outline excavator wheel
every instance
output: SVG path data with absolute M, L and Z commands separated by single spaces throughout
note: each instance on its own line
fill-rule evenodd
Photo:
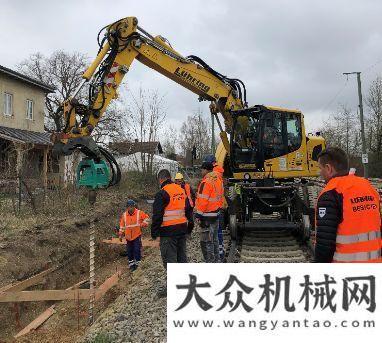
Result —
M 233 240 L 237 240 L 238 236 L 238 231 L 237 218 L 236 214 L 230 214 L 229 219 L 229 226 L 231 238 Z

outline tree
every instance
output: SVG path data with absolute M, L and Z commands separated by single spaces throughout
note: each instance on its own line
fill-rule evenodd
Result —
M 82 74 L 88 64 L 88 58 L 83 54 L 77 52 L 69 53 L 59 50 L 54 52 L 50 57 L 46 57 L 38 52 L 32 55 L 27 59 L 21 62 L 17 67 L 20 72 L 30 77 L 38 80 L 56 89 L 56 91 L 47 95 L 45 102 L 46 108 L 46 129 L 53 130 L 58 132 L 62 130 L 64 126 L 62 113 L 57 113 L 57 109 L 65 99 L 72 95 L 82 81 Z M 79 102 L 84 102 L 85 92 L 78 95 Z
M 89 63 L 87 56 L 78 52 L 70 53 L 59 50 L 52 53 L 51 57 L 46 57 L 40 53 L 33 54 L 27 59 L 21 62 L 17 67 L 20 72 L 30 77 L 40 81 L 56 89 L 56 91 L 47 95 L 45 101 L 46 108 L 45 127 L 46 131 L 62 131 L 64 127 L 63 112 L 56 109 L 61 105 L 63 101 L 72 96 L 82 81 L 82 75 Z M 113 138 L 122 134 L 121 123 L 125 114 L 118 103 L 111 103 L 100 120 L 93 133 L 95 141 L 102 144 Z M 88 105 L 88 96 L 87 87 L 83 87 L 80 93 L 76 96 L 80 103 Z
M 369 149 L 376 154 L 378 160 L 381 154 L 382 144 L 382 79 L 379 75 L 372 83 L 369 89 L 368 95 L 366 99 L 366 104 L 369 111 L 370 116 L 370 120 L 368 121 L 369 143 Z
M 358 156 L 360 153 L 360 133 L 359 122 L 355 113 L 352 113 L 350 109 L 345 105 L 341 105 L 337 113 L 330 116 L 330 117 L 324 124 L 321 130 L 320 130 L 322 134 L 326 141 L 327 146 L 334 146 L 342 148 L 350 156 Z
M 99 121 L 95 129 L 92 133 L 92 136 L 97 143 L 106 147 L 110 141 L 117 141 L 128 140 L 131 135 L 131 127 L 127 123 L 129 120 L 129 114 L 127 110 L 124 101 L 117 99 L 110 103 L 107 109 L 104 114 Z
M 162 146 L 164 153 L 165 157 L 174 160 L 176 160 L 177 154 L 178 151 L 179 153 L 179 136 L 177 131 L 173 126 L 169 126 L 168 130 L 165 131 L 164 138 L 165 136 L 164 142 Z
M 211 153 L 211 124 L 208 118 L 205 118 L 201 110 L 199 109 L 192 115 L 187 117 L 186 121 L 182 124 L 181 129 L 181 135 L 180 144 L 182 151 L 182 153 L 186 156 L 188 152 L 192 151 L 193 147 L 196 146 L 197 156 L 198 158 L 202 158 L 207 154 Z
M 130 91 L 129 96 L 131 100 L 131 104 L 127 109 L 127 115 L 129 119 L 131 133 L 138 143 L 147 142 L 151 143 L 158 141 L 161 128 L 166 116 L 164 105 L 164 96 L 159 95 L 158 91 L 154 90 L 145 90 L 140 88 L 137 95 Z M 145 176 L 150 176 L 154 174 L 154 167 L 153 163 L 154 159 L 154 155 L 146 152 L 141 152 L 138 157 L 136 156 L 135 164 L 138 170 L 140 165 Z

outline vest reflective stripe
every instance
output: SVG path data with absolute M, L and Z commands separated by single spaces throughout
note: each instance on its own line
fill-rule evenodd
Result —
M 218 213 L 210 212 L 206 212 L 206 213 L 199 211 L 194 212 L 196 213 L 203 216 L 204 217 L 216 217 L 220 214 Z
M 140 212 L 141 211 L 137 210 L 136 223 L 137 224 L 134 224 L 126 225 L 127 221 L 127 210 L 125 213 L 125 228 L 130 228 L 137 227 L 141 226 L 139 224 L 139 218 Z
M 214 202 L 218 201 L 222 199 L 222 196 L 220 195 L 216 196 L 218 197 L 213 197 L 213 198 L 208 196 L 208 195 L 198 193 L 198 197 L 202 199 L 207 199 L 212 202 Z
M 369 241 L 381 238 L 381 232 L 379 231 L 372 231 L 370 232 L 361 234 L 351 235 L 337 235 L 336 242 L 336 243 L 343 244 L 349 244 L 353 243 Z
M 180 219 L 185 217 L 185 210 L 165 210 L 163 220 L 164 221 L 172 220 L 176 219 Z
M 368 252 L 350 253 L 349 254 L 336 252 L 334 255 L 333 260 L 337 262 L 341 262 L 362 261 L 367 261 L 381 258 L 381 249 L 380 249 Z

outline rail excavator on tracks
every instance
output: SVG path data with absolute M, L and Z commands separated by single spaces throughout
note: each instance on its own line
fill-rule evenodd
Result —
M 120 181 L 121 173 L 116 160 L 110 152 L 96 145 L 91 134 L 111 101 L 117 97 L 117 90 L 135 60 L 158 72 L 197 95 L 200 101 L 210 101 L 210 110 L 219 127 L 221 140 L 216 152 L 217 163 L 224 167 L 227 184 L 227 198 L 229 205 L 229 226 L 232 239 L 237 240 L 241 230 L 252 228 L 265 229 L 278 227 L 298 231 L 304 239 L 308 240 L 313 226 L 313 205 L 310 200 L 308 188 L 309 178 L 318 176 L 318 154 L 325 148 L 325 140 L 318 134 L 306 135 L 303 114 L 299 111 L 261 105 L 247 106 L 245 85 L 241 80 L 228 77 L 216 71 L 200 58 L 193 55 L 185 57 L 175 50 L 166 38 L 158 35 L 154 37 L 139 26 L 137 17 L 126 17 L 104 27 L 98 34 L 99 51 L 95 59 L 83 74 L 83 81 L 73 95 L 64 101 L 58 111 L 63 111 L 65 126 L 63 130 L 52 135 L 55 153 L 68 155 L 78 148 L 86 157 L 78 166 L 78 184 L 94 189 L 115 185 Z M 86 103 L 79 103 L 77 96 L 83 87 L 87 87 L 88 98 Z M 255 214 L 268 215 L 278 213 L 277 219 L 271 222 L 257 219 Z

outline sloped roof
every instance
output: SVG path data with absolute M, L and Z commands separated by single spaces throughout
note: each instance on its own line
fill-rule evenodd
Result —
M 160 142 L 136 142 L 125 141 L 121 142 L 114 142 L 109 144 L 109 148 L 114 151 L 122 155 L 130 155 L 139 152 L 151 154 L 155 154 L 158 151 L 160 154 L 164 152 L 163 151 Z
M 11 77 L 30 84 L 35 86 L 41 89 L 46 93 L 53 93 L 56 89 L 38 80 L 36 80 L 30 77 L 0 65 L 0 73 L 2 73 L 7 75 Z
M 50 140 L 50 133 L 44 132 L 39 132 L 24 130 L 19 129 L 0 126 L 0 138 L 21 143 L 29 143 L 43 145 L 52 145 L 52 142 Z

